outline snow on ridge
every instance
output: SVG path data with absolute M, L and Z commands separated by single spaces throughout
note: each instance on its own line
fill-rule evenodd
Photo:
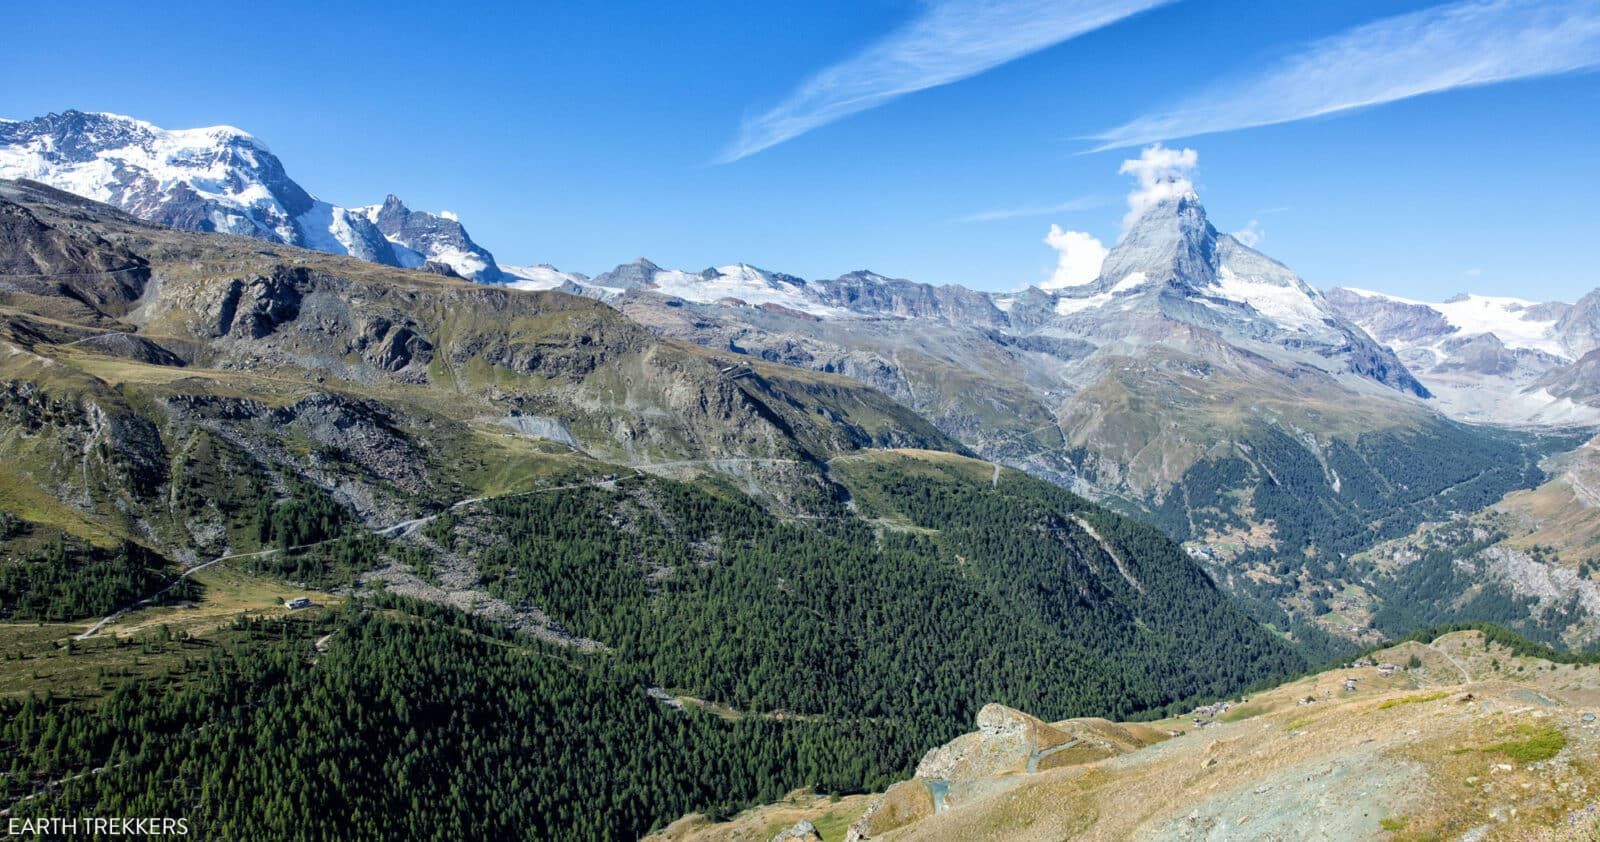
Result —
M 533 266 L 520 266 L 502 265 L 501 270 L 516 279 L 507 285 L 513 288 L 527 290 L 545 290 L 557 288 L 567 283 L 582 285 L 588 280 L 585 276 L 574 273 L 564 272 L 546 264 Z
M 1215 284 L 1209 288 L 1217 290 L 1219 297 L 1246 304 L 1262 315 L 1283 326 L 1301 330 L 1320 325 L 1329 314 L 1323 306 L 1300 286 L 1271 283 L 1235 273 L 1231 267 L 1224 265 L 1218 269 Z
M 1054 308 L 1057 315 L 1069 315 L 1091 309 L 1096 309 L 1110 303 L 1118 297 L 1148 284 L 1148 275 L 1142 271 L 1135 271 L 1126 275 L 1106 291 L 1083 297 L 1060 296 Z M 1086 285 L 1080 285 L 1076 287 L 1068 287 L 1052 290 L 1058 294 L 1064 290 L 1079 288 Z
M 818 316 L 849 316 L 849 311 L 823 304 L 802 286 L 792 283 L 745 263 L 737 263 L 713 268 L 711 276 L 672 269 L 658 270 L 652 277 L 656 292 L 698 303 L 714 303 L 724 299 L 737 299 L 751 305 L 774 304 Z
M 1541 306 L 1542 302 L 1508 296 L 1494 296 L 1478 294 L 1466 294 L 1444 302 L 1429 302 L 1345 286 L 1348 291 L 1366 298 L 1375 298 L 1408 305 L 1425 307 L 1436 312 L 1456 330 L 1447 337 L 1451 339 L 1493 334 L 1507 348 L 1536 350 L 1564 358 L 1568 356 L 1555 333 L 1558 319 L 1530 319 L 1526 317 L 1526 310 Z

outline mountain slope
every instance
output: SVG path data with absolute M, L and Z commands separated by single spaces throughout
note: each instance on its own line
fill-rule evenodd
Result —
M 0 178 L 36 180 L 117 207 L 142 219 L 188 230 L 229 233 L 355 257 L 388 266 L 420 267 L 429 260 L 449 266 L 461 276 L 492 283 L 507 279 L 488 252 L 471 241 L 455 218 L 409 211 L 392 195 L 382 205 L 352 209 L 334 206 L 311 195 L 287 175 L 281 162 L 259 139 L 231 126 L 169 131 L 126 116 L 69 111 L 24 121 L 0 122 Z
M 1350 626 L 1320 610 L 1322 594 L 1341 590 L 1352 576 L 1338 559 L 1451 511 L 1471 511 L 1541 479 L 1536 464 L 1542 453 L 1570 444 L 1568 436 L 1542 437 L 1464 425 L 1436 411 L 1428 391 L 1397 358 L 1291 271 L 1214 228 L 1191 193 L 1152 205 L 1106 257 L 1098 278 L 1077 286 L 992 296 L 858 272 L 833 281 L 776 280 L 759 288 L 784 295 L 784 302 L 732 299 L 720 280 L 659 282 L 670 274 L 645 260 L 601 276 L 610 292 L 597 293 L 655 332 L 769 360 L 849 375 L 903 401 L 980 454 L 1148 516 L 1188 545 L 1219 581 L 1258 604 L 1260 619 L 1314 640 L 1320 631 L 1350 636 Z M 785 279 L 780 273 L 752 272 L 756 278 Z
M 815 465 L 835 453 L 872 444 L 959 447 L 903 408 L 852 381 L 772 366 L 736 367 L 701 350 L 657 339 L 601 304 L 557 293 L 517 292 L 291 249 L 263 249 L 257 241 L 160 229 L 46 187 L 0 184 L 0 244 L 7 245 L 0 365 L 8 379 L 8 471 L 56 500 L 69 501 L 113 533 L 185 549 L 223 550 L 237 537 L 173 508 L 175 461 L 202 439 L 235 455 L 255 482 L 284 490 L 287 475 L 308 474 L 340 503 L 368 520 L 392 518 L 462 496 L 492 479 L 496 466 L 471 449 L 502 452 L 518 448 L 502 440 L 513 428 L 533 432 L 596 456 L 638 464 L 712 458 L 753 460 L 740 473 L 746 488 L 806 506 L 806 495 L 830 495 Z
M 853 840 L 1182 840 L 1377 839 L 1588 839 L 1600 830 L 1600 820 L 1585 795 L 1600 779 L 1588 758 L 1600 743 L 1591 710 L 1600 699 L 1600 666 L 1546 660 L 1542 651 L 1501 632 L 1460 631 L 1409 641 L 1377 653 L 1361 664 L 1334 669 L 1176 720 L 1119 724 L 1100 719 L 1044 720 L 998 704 L 985 707 L 976 718 L 977 730 L 927 752 L 914 777 L 849 807 L 791 797 L 785 804 L 748 811 L 726 824 L 691 815 L 652 839 L 703 842 L 767 839 L 774 819 L 785 829 L 801 819 L 849 827 L 839 838 Z M 1379 669 L 1380 660 L 1403 668 Z
M 910 772 L 918 747 L 954 737 L 988 697 L 1066 715 L 1166 710 L 1304 667 L 1301 657 L 1243 613 L 1181 549 L 1157 532 L 1030 476 L 961 455 L 959 445 L 880 393 L 844 377 L 737 358 L 658 337 L 592 299 L 474 284 L 245 238 L 164 228 L 40 184 L 0 182 L 0 649 L 28 664 L 0 672 L 0 747 L 18 761 L 0 783 L 14 818 L 129 811 L 188 817 L 199 837 L 293 836 L 284 797 L 323 817 L 330 839 L 394 838 L 441 827 L 460 837 L 634 838 L 689 810 L 733 810 L 801 786 L 866 790 Z

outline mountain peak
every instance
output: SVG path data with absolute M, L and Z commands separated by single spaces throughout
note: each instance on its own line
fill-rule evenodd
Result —
M 1136 272 L 1143 272 L 1148 279 L 1158 282 L 1175 281 L 1194 287 L 1210 285 L 1215 279 L 1215 255 L 1217 235 L 1196 195 L 1191 192 L 1156 202 L 1138 218 L 1108 255 L 1102 265 L 1101 285 L 1113 285 Z
M 391 193 L 381 205 L 344 209 L 318 200 L 288 176 L 281 162 L 262 142 L 241 129 L 226 125 L 169 130 L 126 115 L 68 110 L 23 121 L 0 123 L 0 178 L 29 179 L 112 205 L 139 218 L 189 230 L 223 232 L 361 258 L 382 264 L 418 268 L 430 260 L 446 264 L 465 277 L 490 282 L 506 279 L 488 252 L 472 242 L 455 218 L 412 213 Z

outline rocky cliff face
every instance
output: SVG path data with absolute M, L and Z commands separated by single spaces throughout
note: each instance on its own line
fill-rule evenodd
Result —
M 406 251 L 396 251 L 400 265 L 417 266 L 430 262 L 450 267 L 460 276 L 487 283 L 503 282 L 510 279 L 500 269 L 488 251 L 472 241 L 459 221 L 450 217 L 413 211 L 406 207 L 397 196 L 390 194 L 380 206 L 366 209 L 366 216 L 385 239 Z

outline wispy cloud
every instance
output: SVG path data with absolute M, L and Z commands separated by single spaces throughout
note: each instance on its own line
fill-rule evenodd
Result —
M 903 95 L 955 82 L 1173 0 L 930 0 L 919 16 L 852 57 L 812 75 L 777 106 L 744 119 L 738 137 L 718 160 L 721 164 L 741 159 L 854 113 L 874 108 Z
M 1048 215 L 1081 211 L 1100 207 L 1106 204 L 1106 199 L 1091 195 L 1079 197 L 1060 203 L 1049 205 L 1038 205 L 988 210 L 961 217 L 952 221 L 959 222 L 987 222 Z
M 1208 90 L 1167 111 L 1149 114 L 1089 138 L 1101 143 L 1094 151 L 1140 145 L 1155 141 L 1287 122 L 1459 88 L 1582 70 L 1600 65 L 1600 3 L 1595 0 L 1466 0 L 1380 20 L 1313 43 L 1299 53 L 1264 70 Z
M 1260 244 L 1265 238 L 1265 233 L 1257 219 L 1251 218 L 1245 227 L 1232 233 L 1233 237 L 1245 246 L 1253 248 Z

